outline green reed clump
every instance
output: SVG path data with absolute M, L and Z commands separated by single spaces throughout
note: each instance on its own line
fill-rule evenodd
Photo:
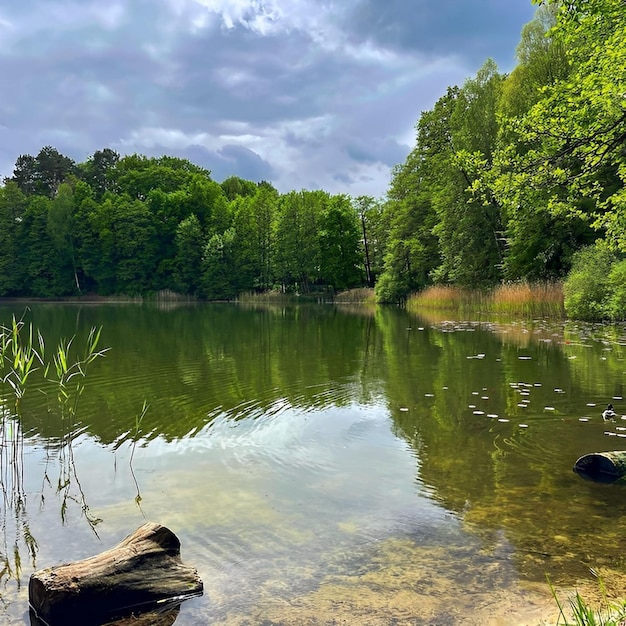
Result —
M 54 373 L 57 378 L 51 379 L 56 384 L 58 401 L 63 413 L 66 411 L 75 416 L 77 402 L 84 390 L 84 385 L 83 381 L 86 376 L 86 367 L 107 352 L 108 348 L 98 350 L 98 346 L 102 328 L 92 327 L 88 335 L 82 357 L 74 356 L 72 349 L 75 338 L 74 336 L 68 340 L 61 339 L 53 356 Z M 50 368 L 46 366 L 46 375 Z
M 27 382 L 31 375 L 43 365 L 43 355 L 45 348 L 42 335 L 37 331 L 35 340 L 35 333 L 31 323 L 27 328 L 23 320 L 17 320 L 14 315 L 10 326 L 0 326 L 0 381 L 3 385 L 8 384 L 14 393 L 16 407 L 19 405 L 27 389 Z
M 83 390 L 83 381 L 86 375 L 87 366 L 107 352 L 109 348 L 99 349 L 98 345 L 100 340 L 101 328 L 92 328 L 88 335 L 82 355 L 75 354 L 74 345 L 75 336 L 68 340 L 61 339 L 50 361 L 46 362 L 46 348 L 44 339 L 40 331 L 13 316 L 10 326 L 0 325 L 0 384 L 9 386 L 15 399 L 15 407 L 19 408 L 22 399 L 30 385 L 42 390 L 44 381 L 55 385 L 57 390 L 57 398 L 62 411 L 67 410 L 75 414 L 76 404 Z M 37 371 L 41 372 L 43 381 L 33 382 L 33 374 Z
M 598 579 L 603 600 L 599 607 L 593 608 L 581 595 L 578 590 L 568 602 L 570 611 L 566 611 L 553 586 L 548 579 L 552 594 L 558 607 L 559 613 L 556 624 L 558 626 L 624 626 L 626 622 L 626 601 L 616 602 L 609 601 L 606 596 L 606 590 L 601 579 Z

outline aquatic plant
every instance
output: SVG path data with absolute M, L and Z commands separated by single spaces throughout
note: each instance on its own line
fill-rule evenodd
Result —
M 26 391 L 28 378 L 38 369 L 37 364 L 43 365 L 44 342 L 41 334 L 37 331 L 38 350 L 34 340 L 34 331 L 31 323 L 25 331 L 25 323 L 21 320 L 17 320 L 13 315 L 10 327 L 0 325 L 0 381 L 3 385 L 8 384 L 14 395 L 16 408 L 19 405 Z
M 99 347 L 101 328 L 92 328 L 86 339 L 83 352 L 78 354 L 75 344 L 75 337 L 60 340 L 50 359 L 46 359 L 45 341 L 40 331 L 21 319 L 12 316 L 10 325 L 0 325 L 0 492 L 3 498 L 5 516 L 1 525 L 6 544 L 7 523 L 10 518 L 10 524 L 22 538 L 34 566 L 38 545 L 29 528 L 23 479 L 24 436 L 22 429 L 22 400 L 30 388 L 47 394 L 51 388 L 56 390 L 56 397 L 64 432 L 61 446 L 55 449 L 58 453 L 59 475 L 56 481 L 56 492 L 61 498 L 61 519 L 65 521 L 69 502 L 77 502 L 85 518 L 96 535 L 95 526 L 100 520 L 91 515 L 79 480 L 72 449 L 78 401 L 84 390 L 84 382 L 88 366 L 108 351 Z M 21 573 L 20 540 L 15 537 L 12 561 L 7 550 L 0 551 L 0 581 L 4 578 L 13 578 L 19 583 Z M 43 493 L 45 484 L 52 485 L 45 463 L 41 500 L 43 505 Z M 12 518 L 5 514 L 12 510 Z M 73 484 L 79 493 L 71 490 Z
M 358 303 L 375 304 L 376 300 L 374 289 L 370 288 L 356 288 L 338 292 L 335 296 L 334 301 L 338 303 Z
M 75 336 L 68 340 L 61 338 L 53 356 L 54 374 L 56 378 L 48 379 L 55 383 L 57 390 L 57 397 L 62 416 L 70 415 L 75 417 L 78 401 L 84 390 L 84 382 L 87 366 L 106 353 L 108 348 L 98 350 L 98 346 L 102 328 L 92 327 L 87 337 L 86 344 L 82 358 L 73 357 L 72 350 Z M 51 367 L 47 365 L 45 371 L 46 377 Z M 41 338 L 42 356 L 44 343 Z
M 33 386 L 43 392 L 44 381 L 55 384 L 57 391 L 57 398 L 63 414 L 67 411 L 74 414 L 76 410 L 76 404 L 84 388 L 82 380 L 85 379 L 87 366 L 106 353 L 108 348 L 98 349 L 102 329 L 93 327 L 88 335 L 82 356 L 74 355 L 73 345 L 75 337 L 60 340 L 50 362 L 45 362 L 46 347 L 44 339 L 40 331 L 34 329 L 32 323 L 27 325 L 24 321 L 13 316 L 10 326 L 0 325 L 0 382 L 3 386 L 8 384 L 14 397 L 15 405 L 17 410 L 29 386 Z M 33 380 L 32 375 L 37 371 L 42 371 L 44 380 L 37 383 L 28 382 Z
M 562 283 L 557 282 L 544 282 L 540 283 L 518 283 L 504 284 L 487 291 L 466 289 L 455 286 L 433 286 L 410 296 L 407 302 L 407 309 L 417 311 L 427 309 L 431 310 L 452 311 L 465 314 L 502 314 L 534 318 L 539 317 L 564 318 L 563 293 Z
M 532 317 L 553 317 L 562 318 L 565 314 L 563 289 L 562 282 L 547 282 L 531 283 L 523 282 L 500 285 L 491 292 L 491 299 L 489 308 L 490 312 L 511 314 Z
M 602 579 L 598 577 L 602 600 L 599 606 L 595 607 L 585 600 L 578 591 L 568 600 L 569 610 L 568 612 L 559 598 L 554 587 L 548 579 L 551 591 L 557 605 L 559 612 L 556 624 L 560 626 L 624 626 L 626 622 L 626 601 L 608 601 L 606 590 Z
M 136 445 L 141 435 L 141 423 L 149 407 L 148 402 L 144 399 L 140 414 L 135 417 L 135 431 L 132 444 L 129 462 L 129 467 L 137 492 L 135 499 L 135 502 L 144 516 L 145 519 L 145 515 L 141 509 L 141 503 L 142 499 L 138 482 L 133 467 L 133 461 Z

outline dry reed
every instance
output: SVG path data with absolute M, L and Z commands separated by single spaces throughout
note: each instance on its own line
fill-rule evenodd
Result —
M 562 282 L 542 282 L 540 283 L 523 283 L 505 284 L 488 291 L 473 290 L 452 286 L 433 286 L 410 296 L 406 306 L 411 310 L 433 310 L 452 311 L 458 313 L 485 313 L 502 314 L 527 317 L 552 317 L 561 318 L 565 317 Z

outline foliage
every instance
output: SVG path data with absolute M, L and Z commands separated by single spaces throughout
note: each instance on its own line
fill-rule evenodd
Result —
M 186 160 L 170 157 L 149 158 L 138 154 L 121 157 L 110 149 L 95 152 L 86 162 L 77 165 L 48 146 L 35 157 L 24 155 L 17 160 L 14 176 L 0 188 L 0 296 L 61 297 L 82 294 L 145 296 L 165 290 L 193 297 L 229 299 L 245 292 L 271 289 L 279 283 L 288 291 L 306 292 L 325 285 L 339 289 L 362 285 L 364 266 L 359 218 L 349 197 L 318 191 L 291 192 L 282 196 L 267 182 L 254 183 L 232 176 L 220 184 L 212 180 L 208 171 Z
M 612 266 L 608 276 L 607 285 L 608 292 L 605 309 L 608 317 L 612 320 L 622 320 L 626 318 L 626 260 L 622 260 L 615 262 Z
M 360 232 L 350 200 L 347 196 L 334 196 L 326 202 L 320 218 L 320 277 L 322 282 L 340 290 L 362 284 L 362 259 L 360 241 Z
M 610 284 L 609 277 L 617 256 L 604 245 L 600 244 L 582 249 L 574 256 L 572 268 L 564 284 L 565 306 L 568 315 L 575 318 L 585 320 L 594 320 L 605 319 L 609 317 L 608 299 L 610 295 Z
M 536 100 L 529 109 L 506 121 L 507 139 L 494 158 L 494 167 L 482 181 L 503 204 L 512 218 L 519 213 L 544 207 L 550 217 L 584 222 L 606 236 L 611 246 L 619 250 L 626 250 L 626 233 L 623 222 L 625 165 L 622 145 L 626 130 L 626 102 L 622 96 L 626 91 L 626 14 L 621 0 L 585 0 L 568 3 L 545 2 L 556 13 L 556 24 L 547 32 L 554 47 L 564 51 L 565 58 L 559 71 L 544 74 L 543 84 L 536 92 Z

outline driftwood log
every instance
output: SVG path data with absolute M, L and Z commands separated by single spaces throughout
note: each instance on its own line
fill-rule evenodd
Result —
M 626 475 L 626 451 L 609 451 L 585 454 L 576 460 L 573 470 L 582 477 L 598 482 L 611 483 L 623 479 Z
M 183 564 L 180 557 L 180 541 L 170 530 L 156 523 L 146 523 L 111 549 L 84 560 L 51 567 L 32 573 L 29 584 L 29 603 L 36 617 L 50 626 L 65 625 L 97 626 L 119 619 L 155 610 L 172 609 L 188 598 L 203 594 L 203 584 L 195 569 Z

